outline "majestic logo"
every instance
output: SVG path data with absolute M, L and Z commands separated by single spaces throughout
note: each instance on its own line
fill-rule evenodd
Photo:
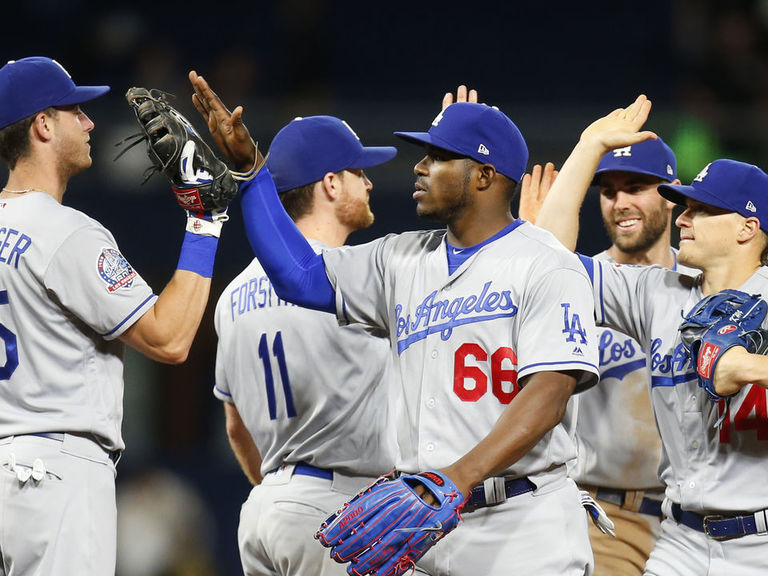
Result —
M 442 340 L 446 341 L 451 337 L 453 328 L 467 324 L 512 317 L 517 314 L 518 308 L 512 301 L 511 291 L 507 290 L 497 292 L 491 290 L 491 281 L 485 283 L 480 293 L 455 298 L 451 300 L 437 300 L 437 289 L 431 293 L 415 307 L 413 314 L 403 314 L 404 306 L 398 303 L 394 308 L 396 318 L 398 355 L 412 344 L 426 338 L 431 334 L 440 333 Z
M 753 213 L 755 213 L 757 212 L 757 208 L 756 207 L 753 203 L 752 201 L 748 201 L 745 207 L 745 209 Z
M 708 170 L 711 164 L 711 162 L 704 167 L 694 179 L 693 181 L 702 182 L 705 177 L 708 176 Z
M 103 248 L 98 258 L 97 262 L 98 272 L 103 281 L 107 284 L 107 290 L 112 293 L 123 287 L 130 287 L 136 274 L 126 259 L 116 250 L 112 248 Z
M 632 156 L 631 151 L 631 146 L 626 146 L 628 147 L 618 148 L 613 150 L 613 156 L 614 158 L 625 157 L 630 157 Z
M 737 329 L 737 326 L 730 324 L 732 325 L 728 325 L 721 328 L 717 331 L 717 334 L 722 335 L 726 334 L 733 331 Z
M 722 347 L 706 342 L 703 346 L 699 353 L 697 369 L 699 375 L 705 378 L 711 378 L 713 365 L 712 361 L 720 351 Z
M 484 155 L 490 155 L 490 151 L 489 150 L 485 145 L 481 143 L 478 148 L 477 152 Z

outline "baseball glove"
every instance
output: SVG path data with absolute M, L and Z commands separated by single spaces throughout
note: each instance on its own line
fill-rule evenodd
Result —
M 195 213 L 217 213 L 226 209 L 229 203 L 237 194 L 238 186 L 225 163 L 219 160 L 186 118 L 168 103 L 168 96 L 160 91 L 137 87 L 127 90 L 126 98 L 135 113 L 141 132 L 129 139 L 135 139 L 120 155 L 141 141 L 146 141 L 148 154 L 154 166 L 149 170 L 144 182 L 156 172 L 163 172 L 170 181 L 180 207 Z
M 744 346 L 749 353 L 765 354 L 768 349 L 768 331 L 761 329 L 761 325 L 768 311 L 768 304 L 758 295 L 752 295 L 736 290 L 724 290 L 701 300 L 686 316 L 679 329 L 682 343 L 696 367 L 700 386 L 707 392 L 713 401 L 723 398 L 715 392 L 713 381 L 716 365 L 722 355 L 729 349 L 735 346 Z
M 399 478 L 383 477 L 351 499 L 342 509 L 323 523 L 315 537 L 325 546 L 331 548 L 330 556 L 339 563 L 351 562 L 346 571 L 353 576 L 371 574 L 377 576 L 399 576 L 415 566 L 415 562 L 440 539 L 456 527 L 461 519 L 459 513 L 466 499 L 449 478 L 438 471 L 426 471 L 415 475 L 404 475 Z M 427 504 L 413 489 L 420 484 L 435 496 L 438 504 L 434 506 Z

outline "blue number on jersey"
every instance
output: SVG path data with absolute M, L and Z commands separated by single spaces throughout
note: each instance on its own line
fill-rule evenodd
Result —
M 18 366 L 18 357 L 17 340 L 16 335 L 0 322 L 0 337 L 3 341 L 5 346 L 6 360 L 5 364 L 0 369 L 0 380 L 8 380 L 11 376 Z M 4 291 L 0 291 L 0 305 L 9 304 L 8 293 L 5 289 Z
M 289 418 L 296 416 L 287 368 L 285 361 L 285 355 L 281 332 L 278 330 L 273 343 L 272 352 L 277 361 L 284 392 L 286 405 L 286 411 Z M 269 414 L 271 420 L 275 420 L 277 416 L 276 401 L 274 387 L 274 381 L 270 358 L 266 332 L 260 338 L 258 350 L 259 354 L 264 366 L 267 398 Z

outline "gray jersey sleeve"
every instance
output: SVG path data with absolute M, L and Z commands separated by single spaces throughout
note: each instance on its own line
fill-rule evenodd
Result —
M 146 312 L 153 304 L 156 298 L 151 289 L 120 252 L 112 235 L 101 226 L 90 225 L 78 229 L 67 237 L 53 256 L 44 277 L 44 285 L 62 305 L 107 340 L 118 337 Z

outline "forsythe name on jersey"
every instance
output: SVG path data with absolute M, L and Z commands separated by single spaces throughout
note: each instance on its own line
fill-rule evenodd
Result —
M 452 299 L 437 300 L 437 289 L 429 294 L 422 302 L 417 305 L 413 314 L 403 315 L 403 304 L 396 304 L 395 309 L 398 343 L 398 353 L 401 353 L 413 343 L 426 338 L 428 335 L 439 332 L 443 341 L 450 339 L 454 327 L 466 324 L 516 316 L 519 308 L 514 304 L 509 290 L 491 291 L 491 281 L 485 283 L 479 295 L 460 296 Z
M 32 241 L 30 237 L 13 228 L 0 227 L 0 262 L 1 262 L 18 269 L 19 260 L 31 245 Z
M 234 321 L 236 313 L 239 316 L 253 310 L 267 307 L 278 306 L 294 306 L 296 305 L 279 298 L 273 290 L 270 280 L 265 274 L 261 276 L 250 278 L 232 290 L 230 294 L 231 320 Z

